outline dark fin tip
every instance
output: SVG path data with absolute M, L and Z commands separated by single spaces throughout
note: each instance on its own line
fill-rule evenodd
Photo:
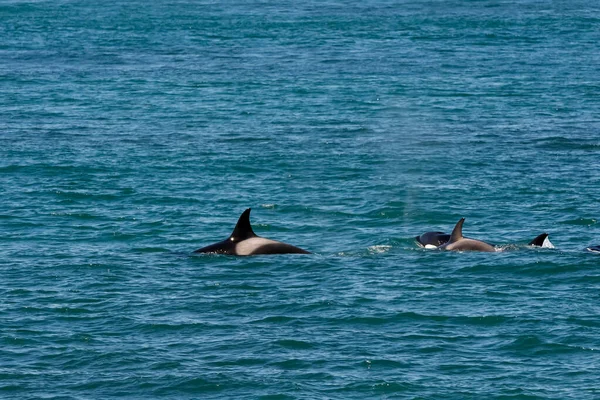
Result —
M 252 229 L 250 222 L 250 216 L 251 208 L 248 208 L 243 212 L 239 218 L 237 223 L 231 235 L 230 236 L 230 240 L 237 241 L 246 239 L 252 237 L 256 236 Z
M 527 244 L 531 246 L 536 246 L 540 247 L 544 245 L 543 244 L 545 240 L 549 235 L 547 233 L 543 233 L 539 235 L 530 242 Z
M 452 243 L 457 241 L 463 238 L 462 231 L 463 224 L 465 220 L 464 216 L 463 218 L 462 218 L 458 221 L 453 230 L 449 240 L 448 243 Z

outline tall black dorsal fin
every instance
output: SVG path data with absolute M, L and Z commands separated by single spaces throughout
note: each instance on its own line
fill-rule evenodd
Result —
M 229 240 L 234 241 L 238 241 L 250 238 L 256 236 L 252 229 L 250 222 L 250 216 L 251 208 L 247 208 L 241 215 L 232 233 L 229 238 Z
M 533 246 L 543 247 L 544 242 L 549 235 L 546 233 L 542 233 L 530 242 L 529 243 L 528 245 Z
M 453 243 L 463 238 L 462 231 L 462 229 L 465 218 L 461 218 L 457 223 L 454 228 L 451 235 L 450 239 L 448 243 Z

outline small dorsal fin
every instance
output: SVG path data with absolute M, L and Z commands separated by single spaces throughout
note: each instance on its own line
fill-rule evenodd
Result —
M 229 238 L 229 240 L 234 241 L 238 241 L 250 238 L 256 236 L 252 229 L 250 222 L 250 214 L 251 208 L 247 208 L 241 215 L 232 233 Z
M 451 235 L 450 239 L 448 243 L 453 243 L 463 238 L 462 231 L 462 229 L 465 218 L 461 218 L 457 223 L 454 228 Z
M 543 246 L 546 239 L 549 235 L 546 233 L 542 233 L 530 242 L 528 245 L 532 246 L 536 246 L 541 247 Z

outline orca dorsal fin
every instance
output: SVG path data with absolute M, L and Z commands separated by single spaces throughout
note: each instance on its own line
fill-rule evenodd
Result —
M 247 239 L 256 236 L 252 229 L 250 222 L 250 214 L 251 208 L 247 208 L 241 215 L 232 233 L 229 238 L 229 240 L 234 241 L 238 241 Z
M 541 247 L 543 246 L 546 239 L 549 235 L 546 233 L 542 233 L 531 241 L 528 245 L 530 246 L 534 246 Z
M 450 237 L 450 239 L 448 243 L 453 243 L 463 238 L 462 231 L 462 229 L 465 218 L 461 218 L 457 223 L 454 228 Z

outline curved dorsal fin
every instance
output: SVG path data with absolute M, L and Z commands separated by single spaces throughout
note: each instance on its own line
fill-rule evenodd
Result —
M 544 243 L 544 242 L 549 235 L 547 233 L 543 233 L 539 235 L 528 244 L 530 246 L 535 246 L 542 247 Z
M 256 236 L 252 229 L 250 222 L 250 214 L 251 208 L 247 208 L 241 215 L 232 233 L 229 238 L 229 240 L 234 241 L 238 241 L 250 238 Z
M 451 235 L 450 239 L 448 243 L 453 243 L 463 238 L 462 231 L 462 229 L 465 218 L 461 218 L 457 223 L 454 228 Z

